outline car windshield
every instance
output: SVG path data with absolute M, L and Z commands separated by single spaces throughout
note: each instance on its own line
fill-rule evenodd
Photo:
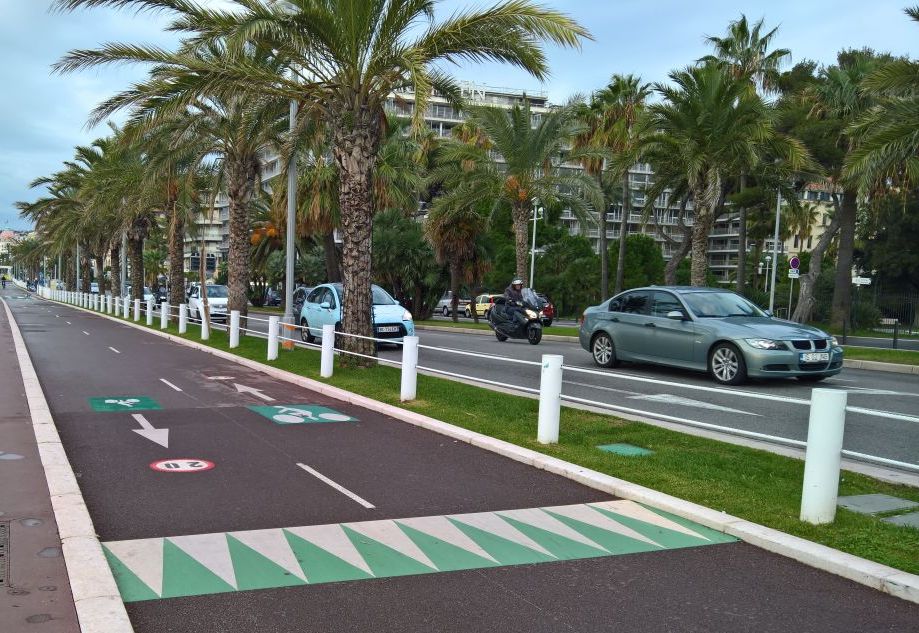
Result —
M 394 305 L 398 303 L 383 289 L 377 286 L 372 286 L 372 297 L 373 305 Z
M 227 286 L 219 285 L 208 285 L 207 288 L 207 298 L 228 298 L 228 290 Z
M 151 288 L 144 286 L 143 291 L 145 295 L 150 294 L 152 294 Z
M 739 295 L 729 292 L 696 292 L 683 294 L 682 298 L 695 315 L 700 318 L 720 318 L 740 316 L 745 317 L 766 317 L 765 313 L 754 304 Z

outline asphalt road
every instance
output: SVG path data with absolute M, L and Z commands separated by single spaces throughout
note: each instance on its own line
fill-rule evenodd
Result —
M 345 405 L 237 365 L 88 313 L 22 296 L 6 290 L 97 531 L 106 548 L 137 632 L 515 631 L 905 631 L 916 625 L 919 607 L 763 551 L 609 497 L 573 482 L 366 410 Z M 547 523 L 546 506 L 565 506 L 597 523 L 619 517 L 602 529 L 578 522 Z M 308 423 L 294 406 L 326 406 L 350 418 L 326 417 L 327 423 Z M 602 539 L 610 553 L 614 542 L 632 544 L 617 555 L 599 555 L 595 544 Z M 171 470 L 184 459 L 190 468 L 213 467 L 186 473 Z M 476 550 L 481 564 L 460 563 Z M 427 553 L 435 563 L 419 568 Z M 265 416 L 254 407 L 273 407 Z
M 810 400 L 813 385 L 790 379 L 754 381 L 738 387 L 718 387 L 705 374 L 659 367 L 627 364 L 615 369 L 597 368 L 589 354 L 576 343 L 545 340 L 536 346 L 513 339 L 500 344 L 490 335 L 420 330 L 419 366 L 531 389 L 539 388 L 539 366 L 512 363 L 502 359 L 538 362 L 543 354 L 563 354 L 565 366 L 599 373 L 579 373 L 573 370 L 565 370 L 562 395 L 632 409 L 634 414 L 654 418 L 662 415 L 801 441 L 806 441 L 809 405 L 787 400 Z M 919 465 L 919 376 L 866 370 L 844 369 L 839 375 L 821 382 L 818 387 L 848 391 L 848 406 L 862 408 L 864 412 L 848 412 L 843 449 Z M 397 360 L 401 359 L 401 348 L 385 347 L 379 352 L 382 358 Z M 251 320 L 249 327 L 260 332 L 266 331 L 266 322 Z M 459 355 L 430 348 L 466 351 L 477 355 Z M 903 415 L 907 419 L 891 419 L 877 414 Z

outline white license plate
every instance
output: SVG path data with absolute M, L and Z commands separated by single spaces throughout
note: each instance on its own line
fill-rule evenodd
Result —
M 384 333 L 399 332 L 399 327 L 397 326 L 381 326 L 376 329 L 380 333 Z
M 825 352 L 820 353 L 802 353 L 800 361 L 804 363 L 817 362 L 825 362 L 829 361 L 830 357 L 829 353 Z

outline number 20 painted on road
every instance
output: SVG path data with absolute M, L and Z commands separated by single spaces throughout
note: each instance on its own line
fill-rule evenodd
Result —
M 158 472 L 183 473 L 206 471 L 215 468 L 215 463 L 207 460 L 183 458 L 177 459 L 169 459 L 156 461 L 150 464 L 150 468 Z

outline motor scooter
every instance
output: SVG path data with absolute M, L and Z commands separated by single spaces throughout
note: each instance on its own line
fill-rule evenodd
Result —
M 488 324 L 494 331 L 498 341 L 503 342 L 510 338 L 515 339 L 526 339 L 531 345 L 537 345 L 542 339 L 542 326 L 539 315 L 538 300 L 534 292 L 528 288 L 524 288 L 522 292 L 523 299 L 521 303 L 509 301 L 503 297 L 495 297 L 493 306 L 488 313 Z

